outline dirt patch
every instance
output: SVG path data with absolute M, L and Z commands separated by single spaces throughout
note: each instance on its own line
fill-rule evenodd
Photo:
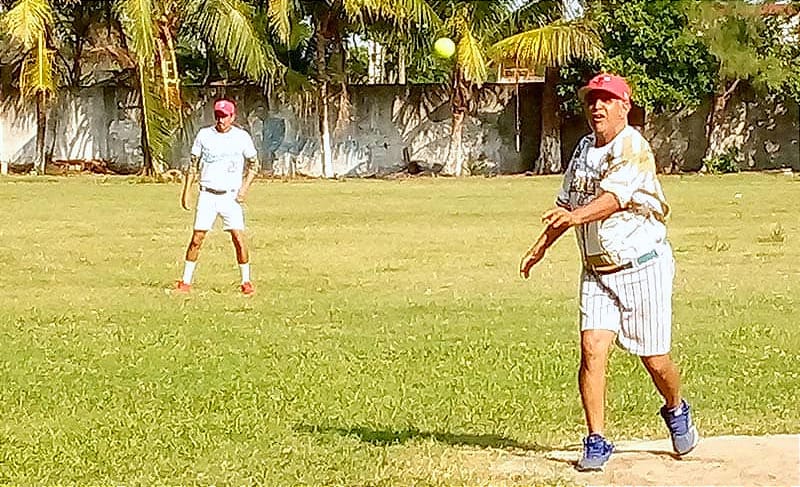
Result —
M 800 486 L 800 435 L 775 435 L 771 436 L 728 436 L 703 438 L 694 451 L 683 458 L 675 458 L 669 440 L 649 441 L 621 441 L 616 443 L 616 450 L 604 472 L 582 473 L 574 470 L 574 463 L 580 453 L 580 448 L 559 451 L 491 454 L 492 460 L 483 465 L 489 482 L 494 485 L 515 485 L 538 484 L 545 479 L 560 479 L 564 482 L 580 485 L 697 486 Z M 472 454 L 473 467 L 481 461 Z

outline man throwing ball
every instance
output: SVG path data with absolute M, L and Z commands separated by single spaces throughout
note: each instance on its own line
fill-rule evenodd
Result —
M 244 218 L 241 203 L 245 201 L 251 184 L 259 170 L 257 153 L 250 135 L 244 130 L 233 125 L 237 113 L 233 100 L 221 99 L 214 103 L 215 125 L 201 129 L 197 135 L 191 150 L 191 163 L 185 174 L 180 205 L 186 210 L 190 209 L 188 205 L 189 189 L 199 171 L 199 192 L 193 234 L 186 252 L 183 278 L 176 284 L 176 292 L 188 293 L 191 289 L 192 279 L 203 240 L 219 215 L 222 219 L 225 231 L 230 233 L 241 272 L 241 292 L 247 296 L 255 293 L 250 278 L 249 254 L 244 235 Z
M 692 420 L 690 405 L 681 397 L 679 371 L 670 357 L 672 310 L 671 306 L 674 259 L 667 239 L 665 222 L 669 209 L 657 178 L 654 157 L 648 143 L 638 131 L 627 124 L 627 116 L 631 106 L 631 92 L 626 80 L 617 76 L 603 73 L 596 76 L 579 91 L 592 132 L 580 140 L 566 171 L 562 188 L 556 200 L 556 207 L 544 213 L 542 220 L 546 226 L 542 234 L 522 259 L 519 270 L 526 279 L 532 267 L 543 258 L 547 249 L 571 227 L 575 227 L 583 262 L 580 303 L 581 349 L 579 387 L 589 434 L 583 441 L 583 454 L 577 464 L 578 470 L 602 470 L 615 448 L 604 436 L 605 377 L 608 355 L 615 338 L 619 345 L 640 358 L 665 402 L 660 412 L 670 432 L 673 447 L 677 455 L 687 454 L 696 446 L 699 436 Z

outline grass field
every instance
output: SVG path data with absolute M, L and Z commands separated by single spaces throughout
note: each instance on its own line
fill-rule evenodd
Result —
M 553 201 L 559 178 L 431 179 L 396 181 L 258 181 L 246 208 L 257 295 L 246 299 L 238 294 L 238 273 L 228 235 L 216 230 L 206 239 L 191 296 L 173 296 L 167 291 L 179 276 L 193 216 L 178 209 L 179 185 L 138 184 L 125 178 L 0 178 L 5 223 L 0 226 L 0 337 L 0 484 L 166 485 L 454 485 L 486 483 L 486 473 L 463 463 L 465 451 L 488 447 L 542 450 L 576 443 L 585 432 L 576 384 L 578 255 L 572 232 L 557 243 L 528 282 L 517 277 L 518 260 L 540 230 L 539 216 Z M 685 393 L 695 407 L 697 423 L 705 435 L 800 432 L 800 342 L 796 310 L 800 297 L 800 178 L 767 174 L 742 174 L 721 177 L 673 176 L 661 179 L 674 211 L 669 227 L 678 265 L 675 300 L 674 354 L 684 373 Z M 608 433 L 613 439 L 666 436 L 656 412 L 661 403 L 638 361 L 617 350 L 611 358 Z

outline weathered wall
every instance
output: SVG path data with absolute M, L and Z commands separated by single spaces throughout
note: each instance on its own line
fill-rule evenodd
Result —
M 790 168 L 800 172 L 800 108 L 793 100 L 783 100 L 775 96 L 765 97 L 759 96 L 746 86 L 732 97 L 721 122 L 726 134 L 722 143 L 732 148 L 736 154 L 739 166 L 742 170 L 759 169 Z M 677 170 L 692 171 L 701 169 L 703 156 L 708 146 L 705 134 L 705 125 L 710 108 L 710 100 L 695 110 L 684 110 L 652 116 L 648 122 L 646 131 L 661 166 L 667 172 Z
M 758 96 L 749 87 L 745 86 L 731 98 L 721 123 L 725 126 L 728 134 L 726 143 L 733 147 L 739 156 L 739 167 L 743 170 L 760 170 L 780 168 L 790 168 L 800 172 L 800 108 L 796 102 L 774 96 L 764 97 Z M 664 172 L 697 171 L 703 166 L 703 158 L 708 146 L 706 135 L 706 122 L 710 108 L 710 100 L 696 108 L 679 110 L 647 116 L 643 130 L 653 149 L 659 169 Z M 562 156 L 567 160 L 580 137 L 590 130 L 583 117 L 569 117 L 564 120 L 562 138 Z
M 450 110 L 446 88 L 436 85 L 378 85 L 351 87 L 350 123 L 336 127 L 337 104 L 330 107 L 334 136 L 334 173 L 341 176 L 383 175 L 404 166 L 403 148 L 408 148 L 410 159 L 428 167 L 445 162 L 450 132 Z M 107 86 L 62 93 L 53 110 L 48 125 L 46 145 L 56 159 L 104 159 L 116 172 L 129 173 L 139 170 L 142 159 L 136 95 L 129 89 Z M 302 174 L 313 176 L 321 175 L 316 115 L 301 117 L 285 105 L 267 100 L 257 88 L 186 88 L 185 99 L 194 111 L 183 136 L 174 143 L 171 165 L 178 168 L 187 161 L 191 138 L 199 127 L 213 123 L 210 101 L 224 94 L 238 100 L 240 111 L 238 122 L 252 134 L 265 169 L 279 175 Z M 465 123 L 464 142 L 467 161 L 464 165 L 483 172 L 518 173 L 531 169 L 539 149 L 541 84 L 520 86 L 519 139 L 516 132 L 516 98 L 513 85 L 486 85 L 479 93 L 475 109 Z M 731 100 L 725 122 L 730 128 L 743 127 L 730 142 L 742 152 L 742 169 L 790 167 L 800 171 L 800 110 L 795 102 L 760 98 L 744 89 Z M 666 172 L 700 169 L 706 146 L 705 125 L 709 104 L 695 109 L 649 116 L 644 129 L 655 151 L 659 167 Z M 21 103 L 7 92 L 0 102 L 0 160 L 8 161 L 19 170 L 32 166 L 36 132 L 33 106 Z M 582 117 L 564 119 L 562 151 L 566 161 L 579 137 L 589 131 Z
M 335 126 L 338 108 L 334 102 L 331 108 L 334 137 L 334 173 L 341 176 L 381 175 L 404 167 L 403 148 L 409 148 L 409 159 L 428 166 L 445 161 L 450 132 L 450 115 L 448 94 L 442 86 L 414 86 L 379 85 L 351 87 L 350 123 Z M 174 144 L 171 165 L 178 168 L 187 162 L 192 137 L 199 127 L 213 123 L 212 100 L 224 94 L 237 100 L 239 111 L 237 122 L 251 133 L 265 168 L 277 174 L 299 174 L 318 176 L 322 173 L 316 115 L 300 118 L 292 109 L 269 101 L 255 88 L 189 88 L 185 90 L 185 101 L 194 109 L 183 135 Z M 75 92 L 64 92 L 51 112 L 46 143 L 54 160 L 75 159 L 103 159 L 117 172 L 132 173 L 140 168 L 142 159 L 135 93 L 124 88 L 94 87 Z M 480 91 L 475 112 L 466 120 L 463 138 L 468 167 L 480 167 L 485 171 L 508 173 L 522 172 L 530 167 L 538 150 L 539 132 L 538 112 L 539 86 L 527 85 L 520 87 L 520 148 L 516 148 L 515 88 L 505 85 L 488 85 Z M 20 169 L 29 168 L 34 158 L 36 130 L 34 109 L 10 96 L 0 106 L 0 157 Z

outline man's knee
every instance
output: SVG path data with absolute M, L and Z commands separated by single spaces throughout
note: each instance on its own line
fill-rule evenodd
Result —
M 240 230 L 230 230 L 229 232 L 231 236 L 232 242 L 238 246 L 243 245 L 245 240 L 243 232 Z
M 584 330 L 581 335 L 581 358 L 582 366 L 587 367 L 591 367 L 604 366 L 607 359 L 609 350 L 615 336 L 613 332 L 606 330 Z

